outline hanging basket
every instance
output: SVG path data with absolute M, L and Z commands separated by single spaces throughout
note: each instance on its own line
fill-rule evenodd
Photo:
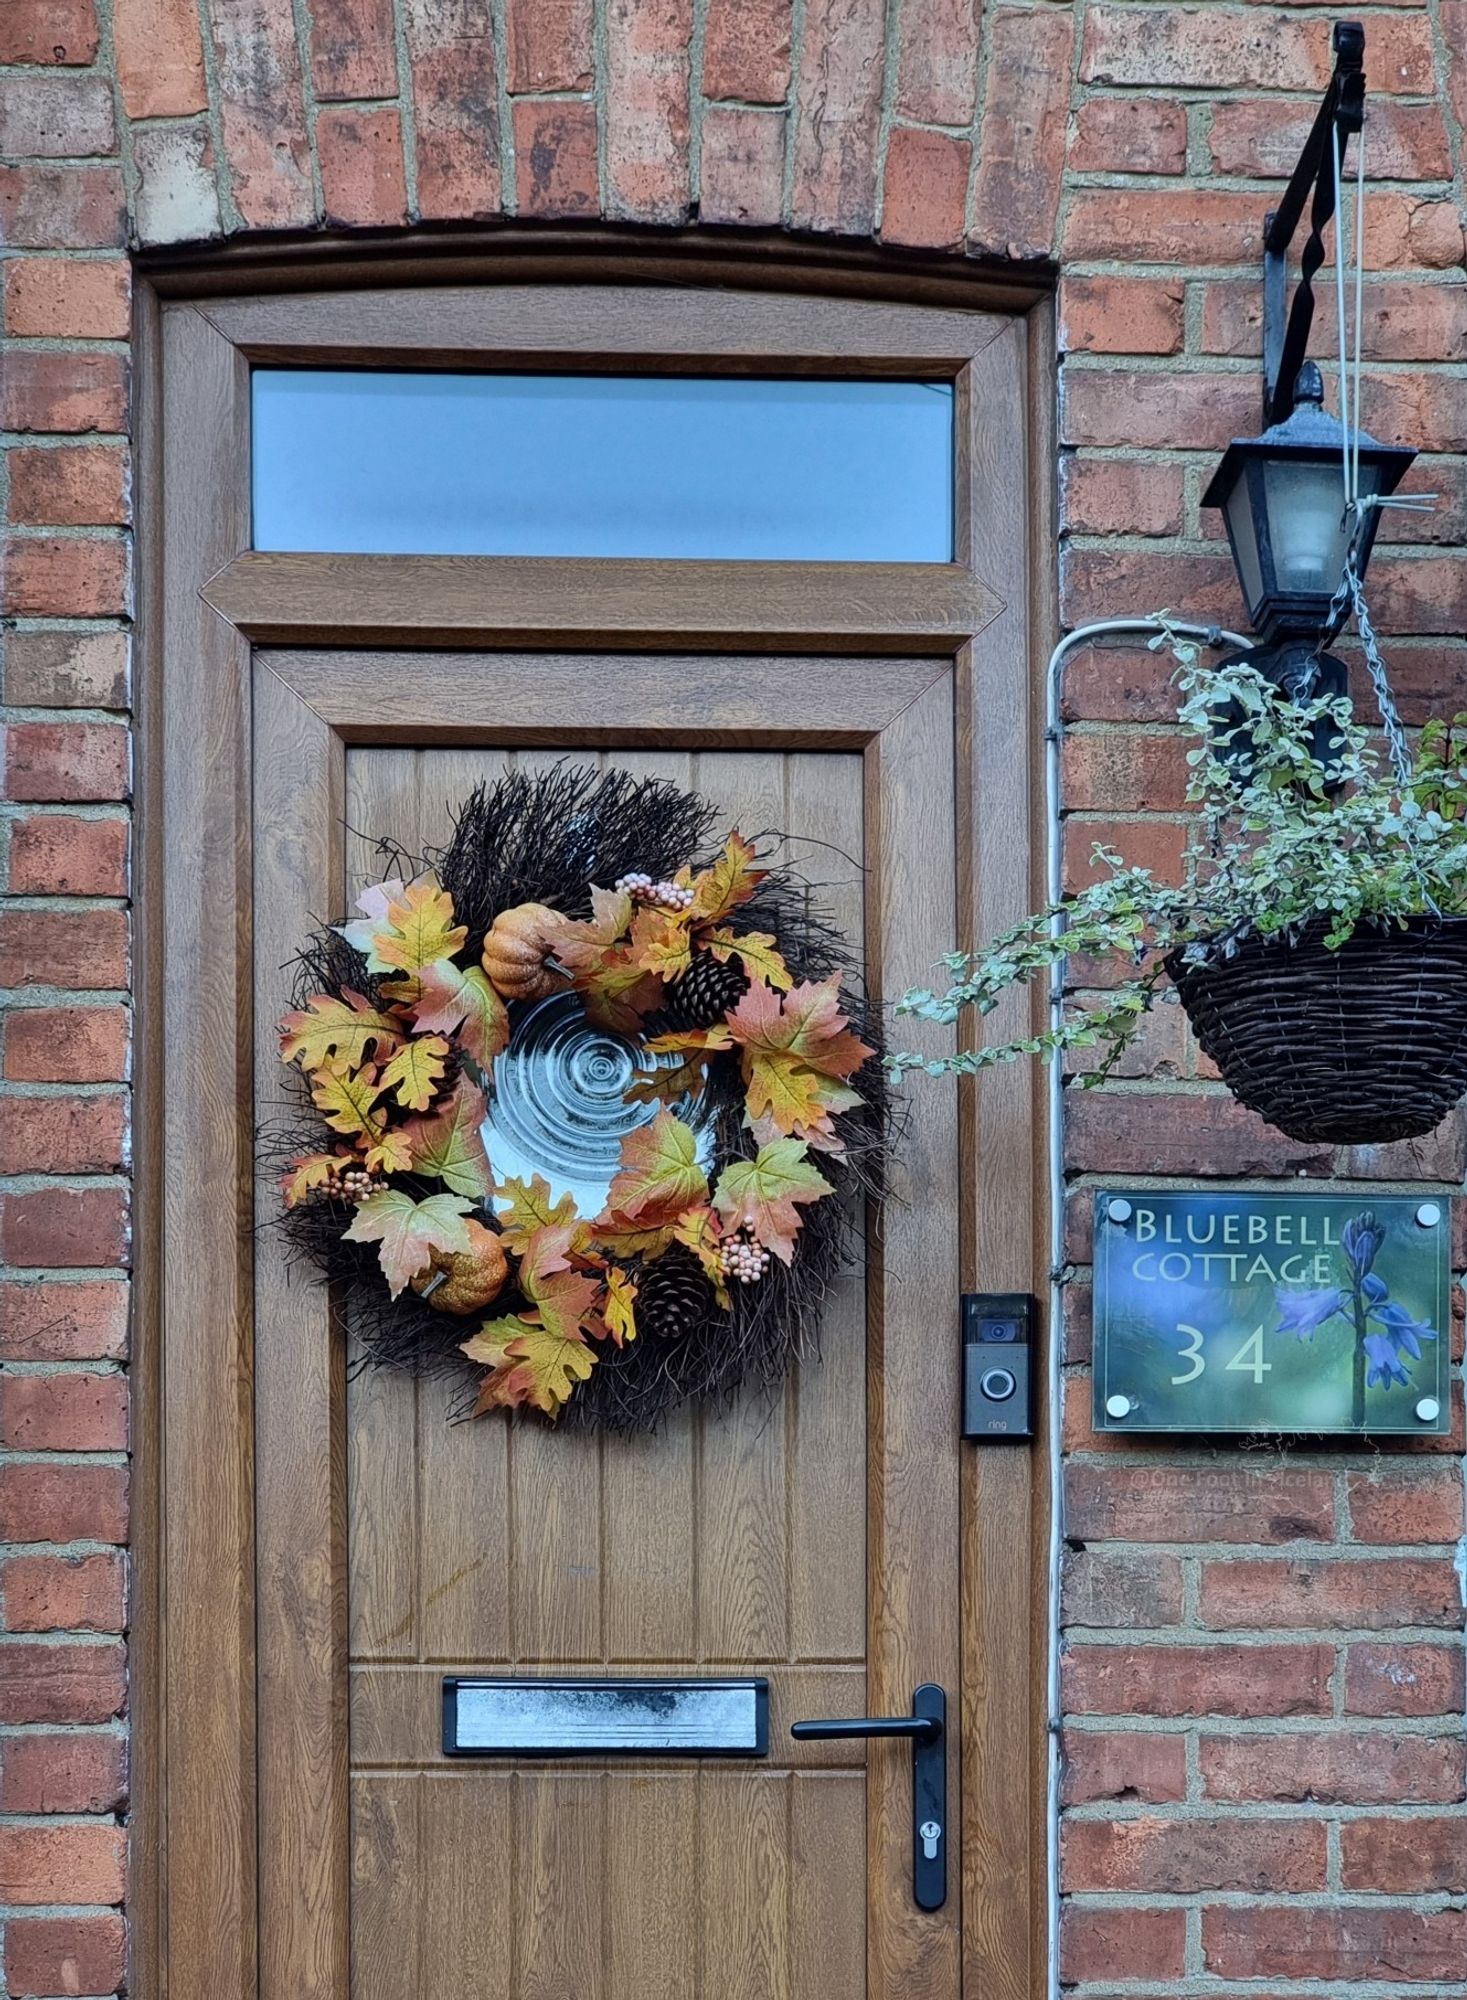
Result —
M 1190 966 L 1174 951 L 1165 962 L 1200 1043 L 1235 1097 L 1292 1139 L 1313 1143 L 1370 1144 L 1418 1137 L 1433 1131 L 1467 1090 L 1467 916 L 1410 918 L 1404 927 L 1361 927 L 1339 950 L 1326 949 L 1324 924 L 1309 925 L 1294 939 L 1250 937 L 1230 959 Z

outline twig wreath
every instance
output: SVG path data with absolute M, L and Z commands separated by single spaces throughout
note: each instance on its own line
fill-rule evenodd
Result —
M 743 1383 L 771 1386 L 815 1346 L 822 1301 L 861 1239 L 862 1197 L 879 1193 L 885 1104 L 878 1039 L 851 948 L 819 911 L 809 885 L 785 868 L 768 867 L 737 830 L 710 849 L 716 808 L 669 782 L 561 764 L 541 775 L 512 774 L 466 800 L 448 846 L 416 861 L 384 843 L 385 876 L 359 897 L 357 918 L 315 933 L 297 960 L 296 1005 L 281 1023 L 281 1058 L 300 1078 L 297 1119 L 270 1147 L 285 1169 L 283 1226 L 292 1246 L 328 1279 L 364 1362 L 434 1373 L 473 1364 L 482 1372 L 470 1414 L 523 1407 L 579 1425 L 643 1431 L 690 1397 L 726 1402 Z

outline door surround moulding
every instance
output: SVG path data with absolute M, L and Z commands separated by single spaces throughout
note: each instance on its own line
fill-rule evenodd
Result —
M 288 266 L 289 291 L 256 284 L 229 255 L 140 276 L 136 292 L 138 530 L 134 1988 L 169 2000 L 252 2000 L 256 1988 L 252 1346 L 248 1316 L 252 1172 L 242 1086 L 251 1069 L 248 957 L 250 644 L 444 644 L 424 613 L 402 620 L 351 605 L 324 573 L 295 619 L 259 617 L 225 589 L 248 555 L 248 364 L 263 356 L 337 358 L 344 312 L 357 313 L 362 293 L 335 290 L 341 267 L 328 255 Z M 660 262 L 659 315 L 679 298 L 725 317 L 750 285 L 748 318 L 786 314 L 824 323 L 805 366 L 814 372 L 837 317 L 872 323 L 871 368 L 952 361 L 962 435 L 972 441 L 960 508 L 956 596 L 923 615 L 894 574 L 857 622 L 804 607 L 795 578 L 786 626 L 757 632 L 757 648 L 921 653 L 954 658 L 963 686 L 959 830 L 972 860 L 963 886 L 974 934 L 1013 920 L 1032 904 L 1043 670 L 1054 628 L 1053 317 L 1047 299 L 1014 318 L 964 272 L 969 335 L 955 355 L 960 322 L 950 290 L 941 304 L 916 304 L 922 273 L 884 266 L 876 276 L 819 262 L 804 285 L 789 246 L 740 280 L 707 243 L 628 268 L 605 244 L 537 293 L 569 292 L 614 271 L 622 299 Z M 973 1687 L 963 1717 L 966 1835 L 974 1872 L 964 1916 L 970 1979 L 1017 1997 L 1044 1991 L 1044 1741 L 1046 1482 L 1040 1446 L 1032 1458 L 966 1454 L 964 1628 L 1021 1632 L 1029 1685 Z M 963 1144 L 974 1149 L 1000 1107 L 1014 1130 L 1017 1106 L 1033 1133 L 993 1163 L 991 1191 L 967 1205 L 960 1244 L 965 1282 L 1041 1288 L 1033 1245 L 1043 1244 L 1040 1112 L 1033 1083 L 1017 1070 L 964 1086 Z M 726 597 L 710 626 L 674 600 L 685 581 L 667 578 L 661 646 L 732 652 L 738 607 Z M 423 354 L 435 341 L 433 304 L 417 286 L 439 282 L 447 262 L 405 274 L 385 308 L 410 321 L 394 356 Z M 478 614 L 452 626 L 457 643 L 551 645 L 538 611 L 514 624 Z M 560 632 L 564 650 L 658 644 L 658 633 L 610 612 L 594 629 Z M 994 821 L 1027 833 L 1029 880 L 1020 881 L 1000 839 L 977 838 L 972 803 L 979 778 Z M 192 1055 L 164 1050 L 170 992 L 176 1008 L 186 986 L 205 1031 Z M 972 423 L 975 397 L 1016 420 L 989 443 Z M 196 1215 L 229 1218 L 214 1242 L 181 1249 Z M 1005 1212 L 1020 1204 L 1028 1253 L 1018 1269 Z M 554 267 L 550 248 L 525 259 L 509 290 Z M 909 357 L 889 331 L 904 299 L 913 328 Z M 798 335 L 761 350 L 784 366 Z M 346 281 L 376 290 L 386 265 Z M 507 252 L 475 265 L 508 275 Z M 181 1162 L 197 1168 L 196 1187 L 179 1178 Z

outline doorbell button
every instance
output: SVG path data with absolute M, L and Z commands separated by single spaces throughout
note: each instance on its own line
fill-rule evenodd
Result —
M 1033 1404 L 1036 1376 L 1037 1303 L 1031 1295 L 1011 1293 L 966 1293 L 961 1298 L 962 1374 L 962 1436 L 976 1443 L 1022 1442 L 1034 1436 Z

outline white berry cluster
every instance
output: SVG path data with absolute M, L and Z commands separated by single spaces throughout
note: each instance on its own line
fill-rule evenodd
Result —
M 724 1274 L 746 1284 L 757 1282 L 767 1270 L 770 1261 L 769 1252 L 758 1243 L 745 1228 L 722 1239 L 720 1247 L 720 1265 Z
M 636 901 L 665 908 L 672 911 L 683 911 L 690 907 L 694 899 L 694 893 L 691 887 L 680 885 L 668 880 L 654 882 L 647 873 L 631 872 L 620 877 L 615 884 L 617 891 L 629 894 Z
M 347 1166 L 333 1174 L 328 1191 L 341 1198 L 359 1203 L 381 1188 L 383 1184 L 378 1178 L 363 1168 L 354 1166 Z

